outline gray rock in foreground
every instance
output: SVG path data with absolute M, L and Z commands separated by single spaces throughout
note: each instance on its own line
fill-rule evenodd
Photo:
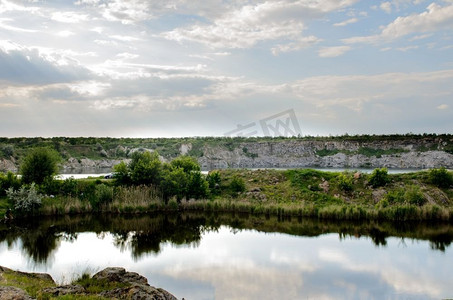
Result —
M 153 287 L 149 285 L 146 278 L 134 272 L 128 272 L 123 268 L 107 268 L 93 275 L 93 279 L 100 280 L 106 280 L 110 282 L 116 282 L 130 284 L 130 286 L 102 292 L 100 295 L 107 298 L 127 299 L 156 300 L 177 300 L 177 298 L 168 292 L 162 289 Z
M 113 299 L 144 300 L 177 300 L 177 298 L 167 291 L 163 289 L 150 286 L 146 278 L 139 274 L 134 272 L 128 272 L 123 268 L 113 267 L 115 268 L 107 268 L 95 274 L 92 279 L 99 281 L 106 281 L 112 283 L 124 283 L 124 287 L 117 288 L 100 292 L 97 296 Z M 1 286 L 2 272 L 13 272 L 19 274 L 25 275 L 43 280 L 49 280 L 52 284 L 54 282 L 50 275 L 42 273 L 27 273 L 16 271 L 0 266 L 0 300 L 26 300 L 33 299 L 23 290 L 19 288 L 8 286 Z M 41 291 L 55 297 L 66 295 L 92 295 L 82 285 L 66 285 L 54 287 L 46 288 Z
M 10 286 L 0 286 L 0 300 L 30 300 L 34 299 L 32 298 L 24 291 L 18 288 Z

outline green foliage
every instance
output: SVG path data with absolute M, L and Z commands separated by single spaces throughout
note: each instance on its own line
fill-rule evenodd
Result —
M 389 183 L 390 179 L 388 175 L 388 171 L 387 168 L 376 168 L 378 169 L 374 169 L 369 178 L 369 183 L 373 188 L 384 186 L 388 183 Z
M 123 161 L 113 167 L 114 174 L 114 178 L 117 184 L 124 185 L 128 185 L 132 182 L 129 168 L 127 164 Z
M 317 155 L 321 157 L 334 155 L 341 152 L 340 151 L 340 150 L 335 149 L 329 150 L 331 149 L 323 149 L 319 150 L 316 150 L 316 155 Z
M 348 174 L 346 174 L 342 173 L 337 176 L 338 187 L 342 190 L 348 192 L 353 190 L 353 177 Z
M 128 167 L 130 172 L 131 180 L 132 184 L 139 185 L 143 184 L 146 185 L 157 185 L 160 183 L 162 170 L 162 164 L 160 160 L 157 152 L 149 153 L 151 152 L 134 152 L 132 156 L 132 160 Z
M 184 172 L 188 173 L 194 171 L 200 171 L 201 169 L 199 164 L 197 160 L 194 158 L 190 156 L 179 156 L 170 162 L 171 166 L 175 168 L 182 168 Z
M 427 202 L 427 201 L 424 195 L 421 191 L 419 186 L 417 186 L 413 185 L 413 186 L 408 187 L 404 195 L 405 201 L 410 204 L 414 205 L 421 206 Z
M 201 199 L 206 198 L 209 196 L 209 184 L 201 173 L 202 172 L 196 171 L 198 172 L 191 172 L 189 176 L 189 180 L 187 190 L 187 198 Z
M 207 179 L 208 184 L 211 194 L 216 195 L 220 194 L 221 190 L 221 179 L 220 172 L 216 170 L 215 171 L 211 171 L 207 176 L 206 181 Z
M 18 190 L 14 191 L 12 187 L 7 190 L 7 195 L 8 199 L 13 206 L 14 210 L 17 214 L 24 215 L 33 215 L 37 213 L 42 204 L 42 195 L 38 194 L 38 193 L 33 182 L 29 188 L 23 186 Z
M 388 192 L 385 196 L 384 199 L 390 204 L 400 204 L 404 202 L 405 200 L 405 190 L 403 189 L 396 189 L 398 190 L 393 190 Z
M 5 196 L 8 189 L 11 188 L 15 190 L 19 189 L 21 185 L 21 181 L 20 180 L 14 173 L 10 172 L 9 172 L 5 175 L 0 173 L 0 196 Z
M 113 187 L 108 186 L 104 184 L 100 184 L 95 186 L 95 195 L 96 196 L 91 199 L 91 204 L 93 208 L 93 209 L 98 210 L 103 206 L 112 202 L 113 200 Z
M 232 194 L 232 195 L 236 196 L 246 191 L 246 187 L 245 182 L 241 177 L 234 175 L 229 185 L 229 189 Z
M 453 185 L 453 177 L 452 173 L 448 171 L 443 167 L 442 168 L 436 169 L 431 169 L 428 174 L 428 176 L 429 182 L 439 187 L 443 188 L 447 188 Z
M 163 179 L 161 182 L 161 186 L 165 199 L 169 199 L 170 197 L 175 196 L 178 201 L 182 200 L 185 196 L 187 192 L 187 186 L 189 181 L 188 174 L 180 167 L 174 167 L 164 171 Z
M 9 158 L 14 156 L 15 154 L 15 150 L 13 145 L 6 145 L 1 148 L 0 157 L 2 157 Z
M 20 171 L 22 175 L 22 179 L 24 183 L 31 183 L 42 184 L 46 180 L 52 179 L 54 175 L 58 173 L 58 162 L 61 160 L 57 152 L 48 148 L 36 148 L 31 150 L 24 159 L 20 167 Z

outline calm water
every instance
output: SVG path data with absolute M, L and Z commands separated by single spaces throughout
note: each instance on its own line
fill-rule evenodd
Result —
M 86 271 L 95 272 L 109 266 L 121 266 L 146 276 L 151 284 L 168 290 L 179 298 L 192 299 L 437 299 L 453 297 L 453 256 L 451 244 L 453 237 L 453 226 L 446 224 L 426 224 L 414 223 L 398 224 L 367 222 L 359 223 L 344 222 L 340 223 L 302 219 L 259 218 L 240 215 L 214 215 L 183 214 L 177 215 L 139 216 L 121 217 L 116 216 L 68 217 L 61 219 L 29 220 L 24 225 L 14 224 L 0 224 L 0 265 L 15 269 L 50 273 L 58 282 L 69 281 L 75 275 Z

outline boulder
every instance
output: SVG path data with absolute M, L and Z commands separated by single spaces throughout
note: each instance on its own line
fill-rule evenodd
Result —
M 15 287 L 9 286 L 0 286 L 0 300 L 30 300 L 34 299 L 32 298 L 23 290 Z

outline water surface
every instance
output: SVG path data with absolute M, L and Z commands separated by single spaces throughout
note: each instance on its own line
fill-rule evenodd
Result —
M 68 281 L 74 276 L 85 271 L 95 272 L 109 266 L 121 266 L 146 276 L 151 284 L 168 290 L 179 298 L 192 299 L 436 299 L 453 297 L 452 287 L 453 267 L 451 244 L 453 237 L 453 227 L 448 224 L 433 224 L 411 223 L 398 224 L 371 222 L 334 222 L 305 219 L 280 219 L 276 217 L 261 218 L 244 215 L 220 215 L 179 214 L 173 215 L 135 216 L 103 216 L 67 217 L 59 219 L 28 220 L 18 224 L 0 224 L 0 265 L 24 271 L 47 272 L 59 282 Z

